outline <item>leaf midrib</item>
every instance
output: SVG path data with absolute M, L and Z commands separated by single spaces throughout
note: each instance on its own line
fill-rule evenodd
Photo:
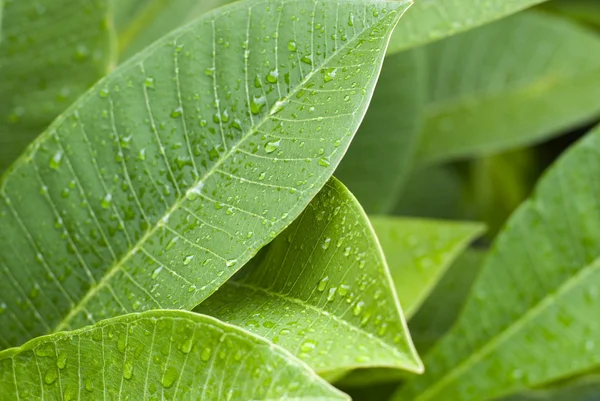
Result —
M 425 391 L 417 396 L 414 400 L 423 401 L 428 400 L 442 389 L 448 384 L 454 381 L 473 365 L 479 361 L 499 346 L 509 340 L 514 334 L 518 334 L 518 330 L 527 325 L 529 321 L 536 317 L 545 311 L 547 307 L 552 306 L 559 297 L 574 288 L 598 270 L 600 270 L 600 258 L 598 258 L 563 283 L 555 292 L 550 294 L 538 302 L 534 307 L 530 309 L 512 324 L 494 336 L 482 347 L 458 364 L 455 367 L 450 373 L 439 380 Z M 494 396 L 500 396 L 503 394 L 497 394 Z
M 283 99 L 275 103 L 256 124 L 224 153 L 222 158 L 218 159 L 214 165 L 206 171 L 202 179 L 199 179 L 187 190 L 185 195 L 175 201 L 173 205 L 163 216 L 168 216 L 180 208 L 187 198 L 188 194 L 195 191 L 199 185 L 205 181 L 214 174 L 223 163 L 238 149 L 239 145 L 244 142 L 260 129 L 260 127 L 270 119 L 274 111 L 278 109 L 280 102 L 286 103 L 326 65 L 343 51 L 359 40 L 366 31 L 387 19 L 393 14 L 395 18 L 399 18 L 397 14 L 402 15 L 394 10 L 387 14 L 371 25 L 363 27 L 352 39 L 348 41 L 338 48 L 319 65 L 319 67 L 312 70 L 301 80 L 294 90 L 290 91 Z M 90 287 L 88 291 L 77 304 L 56 326 L 53 332 L 60 331 L 68 327 L 69 321 L 79 313 L 90 299 L 103 288 L 114 275 L 120 271 L 126 261 L 135 254 L 145 243 L 163 225 L 162 218 L 157 220 L 157 223 L 138 240 L 134 247 L 120 258 L 108 271 L 100 281 Z M 256 239 L 248 249 L 254 248 L 261 239 Z M 311 34 L 314 35 L 314 29 Z M 185 114 L 181 117 L 185 118 Z

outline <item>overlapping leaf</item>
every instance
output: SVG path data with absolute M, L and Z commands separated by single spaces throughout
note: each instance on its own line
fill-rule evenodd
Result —
M 532 12 L 518 15 L 426 47 L 429 69 L 429 101 L 425 113 L 425 127 L 420 139 L 418 158 L 421 163 L 431 163 L 449 159 L 487 154 L 538 142 L 600 115 L 600 103 L 596 101 L 600 96 L 600 38 L 591 32 L 564 19 Z
M 492 248 L 474 285 L 457 324 L 432 350 L 424 363 L 432 368 L 428 375 L 410 382 L 396 399 L 404 400 L 493 399 L 592 369 L 600 364 L 600 355 L 595 350 L 600 330 L 596 317 L 600 275 L 600 212 L 596 179 L 600 171 L 600 129 L 596 129 L 564 155 L 540 182 L 534 195 L 512 217 Z
M 407 180 L 405 187 L 401 192 L 393 213 L 402 216 L 423 217 L 437 219 L 464 219 L 466 190 L 462 175 L 452 165 L 435 165 L 418 168 L 412 172 Z
M 388 217 L 372 217 L 371 221 L 384 251 L 401 304 L 408 318 L 414 314 L 453 261 L 469 244 L 484 231 L 484 227 L 478 223 L 449 222 L 415 219 Z
M 473 280 L 471 269 L 465 271 L 466 264 L 461 253 L 468 244 L 484 230 L 480 224 L 434 221 L 387 217 L 372 217 L 371 221 L 380 241 L 389 264 L 401 304 L 409 321 L 409 327 L 415 327 L 419 334 L 413 337 L 415 343 L 422 347 L 439 338 L 449 327 L 448 323 L 453 321 L 466 295 L 466 291 Z M 356 370 L 341 379 L 338 384 L 343 388 L 354 388 L 389 382 L 398 382 L 408 376 L 404 372 L 381 368 Z M 424 303 L 421 310 L 421 302 L 426 299 Z
M 2 39 L 0 43 L 0 174 L 8 167 L 34 138 L 80 95 L 107 72 L 111 59 L 113 42 L 107 0 L 84 2 L 76 0 L 53 0 L 25 1 L 7 0 L 4 5 L 2 31 Z
M 597 371 L 589 374 L 564 380 L 551 384 L 544 388 L 529 390 L 513 396 L 501 399 L 501 401 L 593 401 L 597 400 L 600 390 L 600 377 Z
M 204 17 L 167 37 L 110 74 L 60 117 L 12 168 L 0 185 L 0 345 L 15 345 L 40 334 L 83 325 L 120 314 L 154 308 L 192 308 L 208 296 L 298 216 L 331 175 L 345 151 L 369 103 L 391 30 L 408 4 L 400 2 L 360 1 L 271 0 L 263 3 L 241 2 Z
M 563 15 L 588 25 L 596 29 L 600 29 L 600 4 L 595 0 L 555 0 L 544 4 L 543 10 L 549 11 Z
M 440 280 L 414 316 L 410 319 L 409 326 L 415 338 L 415 345 L 420 353 L 425 354 L 451 327 L 458 317 L 473 284 L 479 272 L 486 254 L 485 250 L 474 249 L 468 249 L 455 260 Z
M 415 352 L 398 302 L 384 257 L 376 237 L 362 208 L 344 186 L 334 179 L 330 181 L 295 222 L 270 245 L 267 252 L 263 254 L 237 278 L 228 281 L 211 297 L 195 310 L 242 327 L 270 339 L 300 357 L 320 373 L 369 366 L 385 366 L 417 372 L 422 370 L 421 362 Z
M 422 52 L 414 50 L 386 57 L 374 96 L 364 120 L 347 154 L 335 173 L 357 198 L 368 213 L 388 213 L 396 200 L 409 171 L 422 120 L 422 114 L 425 98 L 424 56 Z
M 420 46 L 427 43 L 471 29 L 502 18 L 537 4 L 542 3 L 546 0 L 489 0 L 482 4 L 480 0 L 418 0 L 405 17 L 405 23 L 394 31 L 388 50 L 389 54 Z
M 209 400 L 297 400 L 301 399 L 328 400 L 349 400 L 346 396 L 336 390 L 313 373 L 310 368 L 279 347 L 247 332 L 209 317 L 188 312 L 163 310 L 112 318 L 82 329 L 40 337 L 20 347 L 0 352 L 0 391 L 3 399 L 62 399 L 112 399 L 133 398 L 137 400 L 171 399 L 178 400 L 196 399 Z
M 233 0 L 127 0 L 117 5 L 117 23 L 119 39 L 119 60 L 126 60 L 169 32 L 199 17 L 209 11 L 232 2 Z

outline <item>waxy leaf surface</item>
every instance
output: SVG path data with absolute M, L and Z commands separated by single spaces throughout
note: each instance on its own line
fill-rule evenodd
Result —
M 420 361 L 414 350 L 394 289 L 384 257 L 368 219 L 356 200 L 341 183 L 333 178 L 294 223 L 275 240 L 254 262 L 225 284 L 211 297 L 195 310 L 247 329 L 269 339 L 298 356 L 320 373 L 371 366 L 385 366 L 417 372 L 423 370 Z
M 350 400 L 317 376 L 308 366 L 281 348 L 245 331 L 209 317 L 183 311 L 161 310 L 127 315 L 111 319 L 71 332 L 63 332 L 37 338 L 19 347 L 0 352 L 0 393 L 3 399 L 26 400 L 40 399 L 81 400 L 116 399 L 129 398 L 139 400 L 169 399 L 174 400 L 328 400 Z
M 223 8 L 170 35 L 118 68 L 79 100 L 44 133 L 12 167 L 0 184 L 0 307 L 0 345 L 17 345 L 36 335 L 82 326 L 127 312 L 162 308 L 191 309 L 207 297 L 298 216 L 329 178 L 347 148 L 365 112 L 379 72 L 389 34 L 408 4 L 400 2 L 360 1 L 271 0 L 263 2 L 245 1 Z

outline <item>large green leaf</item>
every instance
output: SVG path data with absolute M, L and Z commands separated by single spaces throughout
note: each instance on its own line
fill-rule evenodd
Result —
M 596 317 L 600 272 L 600 212 L 596 179 L 600 171 L 600 129 L 596 129 L 563 156 L 540 182 L 533 196 L 511 218 L 493 246 L 471 291 L 460 317 L 452 329 L 433 349 L 426 359 L 426 366 L 430 367 L 429 374 L 410 382 L 397 398 L 404 400 L 451 400 L 492 399 L 591 369 L 600 363 L 600 354 L 594 351 L 600 331 Z
M 600 38 L 593 33 L 564 19 L 548 15 L 530 12 L 518 15 L 429 46 L 426 50 L 429 64 L 429 101 L 425 113 L 425 127 L 420 139 L 418 158 L 421 163 L 431 163 L 443 160 L 493 153 L 538 142 L 562 132 L 567 128 L 586 122 L 600 115 L 600 42 Z
M 0 185 L 0 290 L 2 345 L 15 345 L 40 334 L 83 325 L 126 312 L 154 308 L 192 308 L 207 297 L 298 216 L 331 175 L 348 146 L 366 110 L 382 62 L 389 33 L 408 4 L 402 2 L 356 1 L 272 0 L 264 3 L 240 2 L 206 16 L 167 37 L 110 74 L 68 110 L 29 149 L 8 172 Z M 354 27 L 346 24 L 354 16 Z
M 537 4 L 542 3 L 546 0 L 487 0 L 484 5 L 480 0 L 418 0 L 407 14 L 404 23 L 394 31 L 388 50 L 388 54 L 394 53 L 409 49 L 471 29 L 502 18 Z
M 169 32 L 189 22 L 211 10 L 232 2 L 234 0 L 128 0 L 117 6 L 119 10 L 117 24 L 119 31 L 119 58 L 124 60 L 129 58 Z
M 355 198 L 336 180 L 331 180 L 295 222 L 271 244 L 266 254 L 262 254 L 248 270 L 242 270 L 242 275 L 227 282 L 211 297 L 195 310 L 242 327 L 268 338 L 300 357 L 320 373 L 369 366 L 385 366 L 417 372 L 422 371 L 422 365 L 414 349 L 400 308 L 383 254 L 367 217 Z
M 386 57 L 378 84 L 368 111 L 354 140 L 347 154 L 335 173 L 348 187 L 354 194 L 368 213 L 384 213 L 390 211 L 408 174 L 418 134 L 421 128 L 422 112 L 425 98 L 424 59 L 421 51 L 414 50 Z
M 384 251 L 401 304 L 408 318 L 414 314 L 453 261 L 469 244 L 485 230 L 483 225 L 475 223 L 452 222 L 390 217 L 372 217 L 371 221 Z
M 27 400 L 40 399 L 80 400 L 119 399 L 154 400 L 159 399 L 188 400 L 196 399 L 209 400 L 348 400 L 349 398 L 332 387 L 313 373 L 310 368 L 279 347 L 247 332 L 209 317 L 189 312 L 162 310 L 129 315 L 105 320 L 95 325 L 70 332 L 64 332 L 37 338 L 20 347 L 0 352 L 0 391 L 3 399 Z
M 32 140 L 46 128 L 48 124 L 95 82 L 107 72 L 113 52 L 113 33 L 110 26 L 108 0 L 89 1 L 69 0 L 46 0 L 30 1 L 6 0 L 3 13 L 2 38 L 0 45 L 0 174 L 12 163 Z

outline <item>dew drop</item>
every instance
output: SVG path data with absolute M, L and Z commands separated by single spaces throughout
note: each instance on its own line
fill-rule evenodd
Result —
M 259 114 L 266 104 L 266 98 L 263 96 L 254 96 L 251 101 L 250 105 L 251 113 L 255 115 Z
M 194 255 L 189 255 L 185 257 L 183 261 L 183 265 L 187 266 L 188 265 L 191 263 L 194 258 Z
M 295 41 L 291 40 L 288 43 L 288 50 L 292 52 L 296 52 L 297 50 L 297 43 Z
M 168 388 L 172 387 L 175 382 L 177 379 L 179 374 L 176 368 L 171 366 L 166 369 L 161 380 L 161 385 L 162 383 L 163 387 Z
M 207 348 L 209 347 L 206 348 L 205 347 L 201 353 L 200 357 L 202 361 L 209 361 L 211 356 L 212 352 L 211 348 Z
M 364 309 L 364 305 L 365 305 L 363 301 L 360 301 L 356 303 L 353 309 L 353 313 L 355 316 L 359 316 L 363 311 Z
M 303 56 L 301 59 L 302 62 L 306 64 L 311 65 L 313 64 L 312 55 L 306 55 L 308 56 Z
M 63 352 L 64 353 L 60 353 L 58 358 L 57 361 L 57 367 L 60 369 L 64 369 L 66 366 L 67 358 L 67 354 Z
M 154 78 L 150 77 L 146 77 L 144 83 L 144 85 L 148 88 L 154 88 L 155 82 Z
M 328 276 L 326 276 L 320 280 L 317 289 L 322 292 L 323 292 L 327 286 L 328 283 L 330 279 Z
M 319 166 L 328 167 L 330 166 L 330 161 L 324 158 L 320 158 L 318 161 Z
M 48 385 L 50 385 L 57 381 L 58 375 L 57 371 L 53 369 L 51 369 L 47 371 L 44 377 L 44 382 Z
M 304 352 L 309 352 L 315 349 L 316 345 L 314 341 L 308 340 L 306 340 L 301 346 L 301 351 Z
M 109 192 L 109 194 L 105 194 L 107 195 L 102 199 L 101 205 L 103 209 L 108 209 L 111 207 L 112 201 L 112 196 Z
M 276 141 L 270 141 L 266 143 L 264 148 L 267 153 L 272 153 L 278 149 L 281 143 L 281 139 L 280 139 Z
M 171 118 L 178 118 L 182 116 L 183 112 L 183 110 L 181 106 L 172 111 L 170 115 Z
M 50 160 L 49 165 L 50 168 L 55 170 L 59 169 L 62 161 L 63 155 L 63 153 L 61 149 L 54 154 Z
M 272 69 L 266 77 L 267 82 L 272 83 L 277 83 L 279 75 L 279 73 L 277 69 Z
M 128 380 L 132 378 L 133 374 L 134 368 L 133 364 L 130 362 L 126 362 L 124 366 L 123 373 L 123 377 Z

